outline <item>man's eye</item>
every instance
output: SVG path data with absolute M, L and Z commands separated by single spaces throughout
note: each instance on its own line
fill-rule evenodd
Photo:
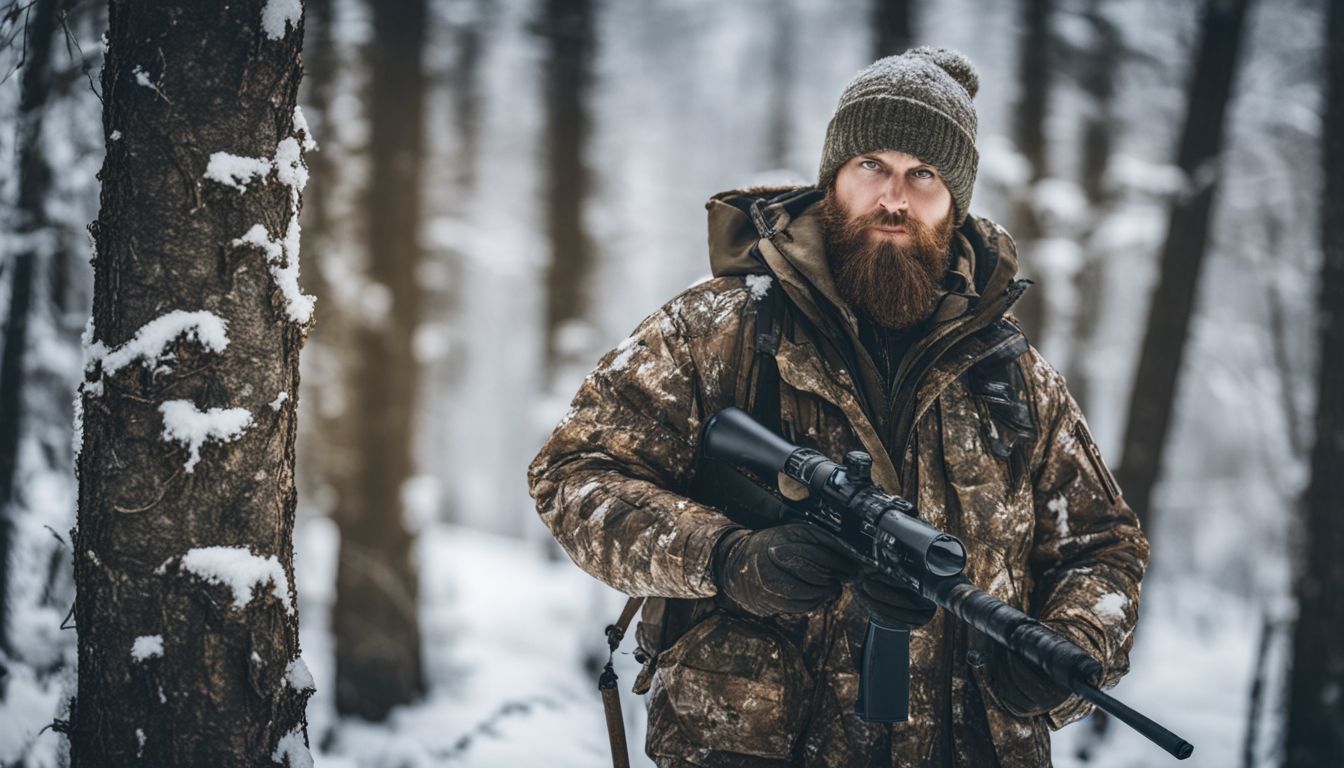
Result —
M 917 178 L 924 179 L 931 179 L 936 177 L 935 172 L 927 168 L 920 168 L 915 170 L 912 172 Z
M 876 161 L 872 160 L 862 160 L 860 166 L 860 167 L 866 170 L 874 171 L 879 169 L 879 165 Z

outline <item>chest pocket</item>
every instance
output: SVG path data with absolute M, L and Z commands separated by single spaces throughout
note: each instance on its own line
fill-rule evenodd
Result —
M 1035 426 L 1024 379 L 1016 360 L 1027 351 L 1027 341 L 1020 336 L 1017 340 L 979 362 L 966 373 L 965 379 L 976 407 L 980 422 L 983 441 L 988 452 L 1006 465 L 1009 487 L 1014 490 L 1028 476 L 1028 460 L 1036 434 Z
M 1011 604 L 1018 604 L 1024 592 L 1026 563 L 1034 533 L 1034 508 L 1026 468 L 1031 446 L 1030 433 L 1007 431 L 1021 425 L 1017 422 L 1006 423 L 996 416 L 994 408 L 975 392 L 971 376 L 965 376 L 950 385 L 940 396 L 941 436 L 948 490 L 958 508 L 959 531 L 969 550 L 980 553 L 967 574 L 982 587 Z

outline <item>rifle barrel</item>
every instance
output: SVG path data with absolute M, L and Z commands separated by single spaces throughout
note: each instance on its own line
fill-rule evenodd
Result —
M 1188 758 L 1193 752 L 1193 745 L 1154 721 L 1106 693 L 1081 680 L 1075 680 L 1072 686 L 1073 691 L 1126 724 L 1180 760 Z

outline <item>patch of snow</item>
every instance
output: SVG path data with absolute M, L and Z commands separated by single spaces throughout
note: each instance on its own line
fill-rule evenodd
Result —
M 235 188 L 241 193 L 245 192 L 248 184 L 259 178 L 264 181 L 273 168 L 273 161 L 266 158 L 244 157 L 224 152 L 215 152 L 210 156 L 204 178 Z
M 617 347 L 617 354 L 610 363 L 607 368 L 608 373 L 624 370 L 628 365 L 630 360 L 636 352 L 638 347 L 635 337 L 631 336 L 622 341 Z
M 288 400 L 289 394 L 285 391 L 280 391 L 274 400 L 269 403 L 269 407 L 274 411 L 279 411 L 286 400 Z
M 753 298 L 757 300 L 763 299 L 767 294 L 772 284 L 772 278 L 767 275 L 749 275 L 744 278 Z
M 274 762 L 293 768 L 312 768 L 314 761 L 305 740 L 301 728 L 296 728 L 280 738 L 271 757 Z
M 310 127 L 300 106 L 296 105 L 294 110 L 293 121 L 295 132 L 301 135 L 303 142 L 302 147 L 305 152 L 318 150 L 318 145 L 314 138 Z
M 148 88 L 157 94 L 162 97 L 162 93 L 146 71 L 138 65 L 133 68 L 133 72 L 137 85 Z
M 142 662 L 150 658 L 163 656 L 163 635 L 138 636 L 133 643 L 131 655 L 134 660 Z
M 185 336 L 187 340 L 196 342 L 208 351 L 219 353 L 228 347 L 227 322 L 213 313 L 206 311 L 189 312 L 178 310 L 160 316 L 142 326 L 129 341 L 111 350 L 101 343 L 85 339 L 85 370 L 92 373 L 93 364 L 100 363 L 103 375 L 114 374 L 127 365 L 139 361 L 149 370 L 157 369 L 168 354 L 165 348 L 179 337 Z M 85 334 L 91 336 L 92 326 L 91 320 Z
M 291 661 L 287 666 L 285 674 L 285 681 L 291 688 L 301 693 L 313 691 L 316 689 L 314 678 L 301 656 Z
M 208 582 L 229 587 L 234 595 L 234 606 L 240 609 L 245 608 L 252 600 L 254 587 L 270 583 L 274 594 L 289 612 L 293 612 L 285 573 L 276 556 L 259 557 L 243 547 L 214 546 L 191 549 L 181 557 L 181 568 Z M 170 560 L 159 567 L 155 573 L 163 574 Z
M 302 159 L 302 150 L 298 141 L 292 137 L 287 137 L 279 142 L 275 151 L 274 164 L 278 179 L 282 184 L 301 191 L 305 188 L 309 176 L 308 171 Z
M 1092 608 L 1097 617 L 1110 621 L 1121 621 L 1124 617 L 1124 609 L 1128 604 L 1128 599 L 1125 595 L 1117 593 L 1108 593 L 1099 598 Z
M 1056 515 L 1056 522 L 1058 530 L 1058 536 L 1066 538 L 1069 534 L 1068 500 L 1065 496 L 1061 495 L 1047 502 L 1047 508 Z
M 162 437 L 182 444 L 190 450 L 190 457 L 184 467 L 186 472 L 192 473 L 200 458 L 200 448 L 207 441 L 229 442 L 238 438 L 252 423 L 252 414 L 246 408 L 212 408 L 201 412 L 188 400 L 173 400 L 162 403 L 160 407 L 164 422 Z
M 250 246 L 261 250 L 265 256 L 273 279 L 284 297 L 287 316 L 293 321 L 302 325 L 308 323 L 314 310 L 315 298 L 302 292 L 298 282 L 299 270 L 298 226 L 296 218 L 292 218 L 284 240 L 272 240 L 263 224 L 255 224 L 242 236 L 231 241 L 234 247 Z
M 302 15 L 302 7 L 299 0 L 268 0 L 262 11 L 261 23 L 263 31 L 269 39 L 278 41 L 284 38 L 289 28 L 297 29 L 298 23 Z

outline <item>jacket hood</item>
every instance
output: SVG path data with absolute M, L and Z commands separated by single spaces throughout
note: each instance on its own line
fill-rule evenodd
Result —
M 758 187 L 719 193 L 707 201 L 709 258 L 714 277 L 768 273 L 786 283 L 803 282 L 828 299 L 850 320 L 853 314 L 836 292 L 822 243 L 818 203 L 823 193 L 815 187 Z M 939 309 L 940 320 L 958 316 L 1011 289 L 1017 272 L 1017 254 L 1014 242 L 1002 228 L 987 219 L 969 214 L 954 237 L 954 259 L 950 270 L 948 298 Z M 781 256 L 786 265 L 771 262 L 766 254 Z M 760 248 L 768 240 L 774 248 Z

